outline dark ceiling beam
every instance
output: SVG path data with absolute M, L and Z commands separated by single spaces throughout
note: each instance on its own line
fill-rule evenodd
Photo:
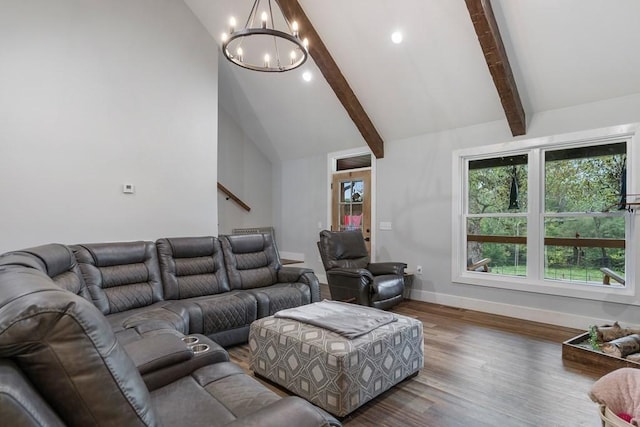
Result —
M 485 57 L 486 62 L 495 85 L 513 136 L 526 135 L 526 126 L 525 113 L 506 52 L 491 5 L 490 0 L 465 0 L 473 24 Z
M 384 158 L 384 142 L 359 101 L 308 18 L 301 7 L 297 0 L 277 0 L 284 15 L 289 22 L 296 21 L 299 25 L 301 38 L 307 38 L 309 42 L 309 51 L 311 56 L 351 118 L 375 156 L 379 158 Z

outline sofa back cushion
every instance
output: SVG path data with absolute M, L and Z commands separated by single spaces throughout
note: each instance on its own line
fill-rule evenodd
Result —
M 91 297 L 83 278 L 82 274 L 71 249 L 64 245 L 55 243 L 24 249 L 13 253 L 18 254 L 22 254 L 33 257 L 37 260 L 40 266 L 38 269 L 48 275 L 58 286 L 91 301 Z
M 220 236 L 227 271 L 232 289 L 252 289 L 271 285 L 277 282 L 277 271 L 281 268 L 281 264 L 276 246 L 271 234 L 253 234 L 249 235 L 234 235 Z
M 163 299 L 163 292 L 156 248 L 153 242 L 138 241 L 134 242 L 104 243 L 76 245 L 72 247 L 94 304 L 105 314 L 110 314 L 150 305 Z
M 59 287 L 43 272 L 19 265 L 5 265 L 0 267 L 0 359 L 12 359 L 46 402 L 67 426 L 105 425 L 157 425 L 156 416 L 146 387 L 132 361 L 118 342 L 104 316 L 88 301 Z
M 320 232 L 320 238 L 318 245 L 322 261 L 326 271 L 336 268 L 366 268 L 371 260 L 362 234 L 360 231 L 346 231 L 336 232 L 324 230 Z
M 220 242 L 216 237 L 184 237 L 182 238 L 167 238 L 159 239 L 156 243 L 163 285 L 164 299 L 181 299 L 216 294 L 229 291 L 230 287 L 224 264 L 224 260 Z

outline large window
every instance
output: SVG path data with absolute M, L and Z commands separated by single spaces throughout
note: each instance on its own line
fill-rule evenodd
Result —
M 602 283 L 612 277 L 625 278 L 625 245 L 626 223 L 625 219 L 626 175 L 626 141 L 611 144 L 595 145 L 566 149 L 544 151 L 544 278 L 589 284 Z M 624 285 L 622 280 L 616 284 Z
M 631 149 L 636 128 L 632 126 L 623 129 L 592 131 L 587 139 L 584 134 L 517 142 L 455 152 L 454 160 L 454 210 L 459 209 L 460 224 L 454 224 L 454 281 L 538 292 L 583 296 L 592 293 L 613 291 L 626 296 L 632 291 L 630 281 L 636 264 L 633 258 L 633 222 L 636 197 L 629 190 L 632 165 Z
M 526 275 L 527 255 L 526 241 L 527 227 L 527 208 L 528 204 L 527 187 L 528 156 L 526 154 L 468 161 L 467 207 L 467 268 L 471 270 L 479 269 L 493 274 Z M 485 259 L 485 264 L 477 268 L 473 265 Z

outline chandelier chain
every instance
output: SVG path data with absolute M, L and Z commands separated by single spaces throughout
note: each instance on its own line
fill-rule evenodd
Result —
M 278 46 L 277 45 L 276 38 L 274 37 L 273 39 L 274 49 L 276 53 L 275 57 L 277 66 L 280 69 L 281 65 Z M 269 7 L 269 11 L 271 22 L 272 29 L 276 30 L 275 29 L 275 25 L 273 17 L 272 5 L 271 0 L 269 0 L 268 3 Z M 285 19 L 285 23 L 288 25 L 286 18 Z

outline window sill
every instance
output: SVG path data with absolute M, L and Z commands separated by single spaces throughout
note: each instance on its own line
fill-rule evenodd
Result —
M 486 273 L 466 271 L 453 277 L 452 282 L 466 285 L 481 286 L 516 291 L 593 300 L 635 305 L 640 305 L 640 303 L 634 302 L 635 290 L 631 283 L 627 286 L 596 284 L 584 284 L 547 280 L 537 281 L 522 277 L 495 275 L 490 275 Z

